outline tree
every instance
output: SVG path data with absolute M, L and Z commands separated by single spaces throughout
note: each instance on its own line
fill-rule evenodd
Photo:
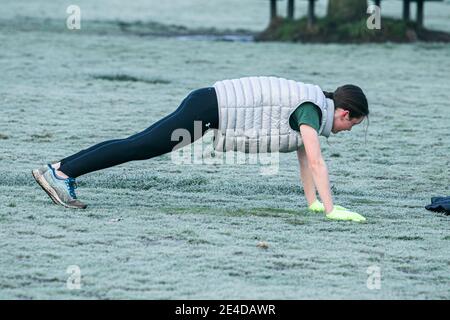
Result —
M 295 4 L 295 0 L 288 0 L 287 11 L 287 18 L 291 20 L 295 19 L 294 18 Z
M 367 0 L 329 0 L 328 5 L 327 12 L 327 16 L 333 20 L 338 21 L 353 21 L 360 20 L 367 16 L 366 13 L 368 5 Z

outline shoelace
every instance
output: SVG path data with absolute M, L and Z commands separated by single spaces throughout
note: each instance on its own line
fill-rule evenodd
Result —
M 65 183 L 69 191 L 70 196 L 74 199 L 77 199 L 75 192 L 76 187 L 77 189 L 77 184 L 75 178 L 67 178 L 69 179 L 65 179 Z

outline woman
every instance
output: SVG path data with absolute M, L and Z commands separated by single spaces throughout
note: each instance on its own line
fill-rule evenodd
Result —
M 75 193 L 76 178 L 87 173 L 121 164 L 129 161 L 149 159 L 175 150 L 191 143 L 203 136 L 210 129 L 216 129 L 214 139 L 214 149 L 218 151 L 267 152 L 287 152 L 296 151 L 300 165 L 302 180 L 309 210 L 315 212 L 325 212 L 328 219 L 365 221 L 364 217 L 339 206 L 334 206 L 332 198 L 327 168 L 321 154 L 319 135 L 328 136 L 332 133 L 348 130 L 360 123 L 369 115 L 367 99 L 359 87 L 352 85 L 340 86 L 334 93 L 324 92 L 316 85 L 302 83 L 275 77 L 248 77 L 244 78 L 216 82 L 213 86 L 192 91 L 182 102 L 178 109 L 143 131 L 127 138 L 105 141 L 54 163 L 33 170 L 33 176 L 55 203 L 70 208 L 86 208 L 85 204 L 78 200 Z M 188 130 L 190 138 L 181 142 L 173 138 L 173 132 L 178 129 Z M 201 130 L 193 130 L 197 121 L 201 122 Z M 323 203 L 316 199 L 316 189 Z

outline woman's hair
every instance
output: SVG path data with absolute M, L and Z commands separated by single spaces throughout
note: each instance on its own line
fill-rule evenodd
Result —
M 368 117 L 369 113 L 367 98 L 360 87 L 351 84 L 347 84 L 337 88 L 333 93 L 324 91 L 325 96 L 333 100 L 334 102 L 335 108 L 341 108 L 350 111 L 349 117 L 352 118 Z
M 333 93 L 324 91 L 324 95 L 328 98 L 333 100 L 335 108 L 341 108 L 349 111 L 349 118 L 355 118 L 366 117 L 368 121 L 365 132 L 365 139 L 367 142 L 367 131 L 369 124 L 369 112 L 367 99 L 361 88 L 355 85 L 350 84 L 346 84 L 337 88 Z

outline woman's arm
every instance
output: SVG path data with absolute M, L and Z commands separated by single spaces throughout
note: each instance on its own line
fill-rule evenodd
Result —
M 316 199 L 316 190 L 313 179 L 312 175 L 311 170 L 309 166 L 304 146 L 297 150 L 297 155 L 300 167 L 301 179 L 303 186 L 305 197 L 309 207 Z
M 310 170 L 313 181 L 323 203 L 327 214 L 333 210 L 333 203 L 327 167 L 323 159 L 321 154 L 319 138 L 316 130 L 306 124 L 302 124 L 300 127 L 300 131 L 304 148 L 305 149 L 306 157 Z M 305 190 L 309 187 L 304 186 Z

